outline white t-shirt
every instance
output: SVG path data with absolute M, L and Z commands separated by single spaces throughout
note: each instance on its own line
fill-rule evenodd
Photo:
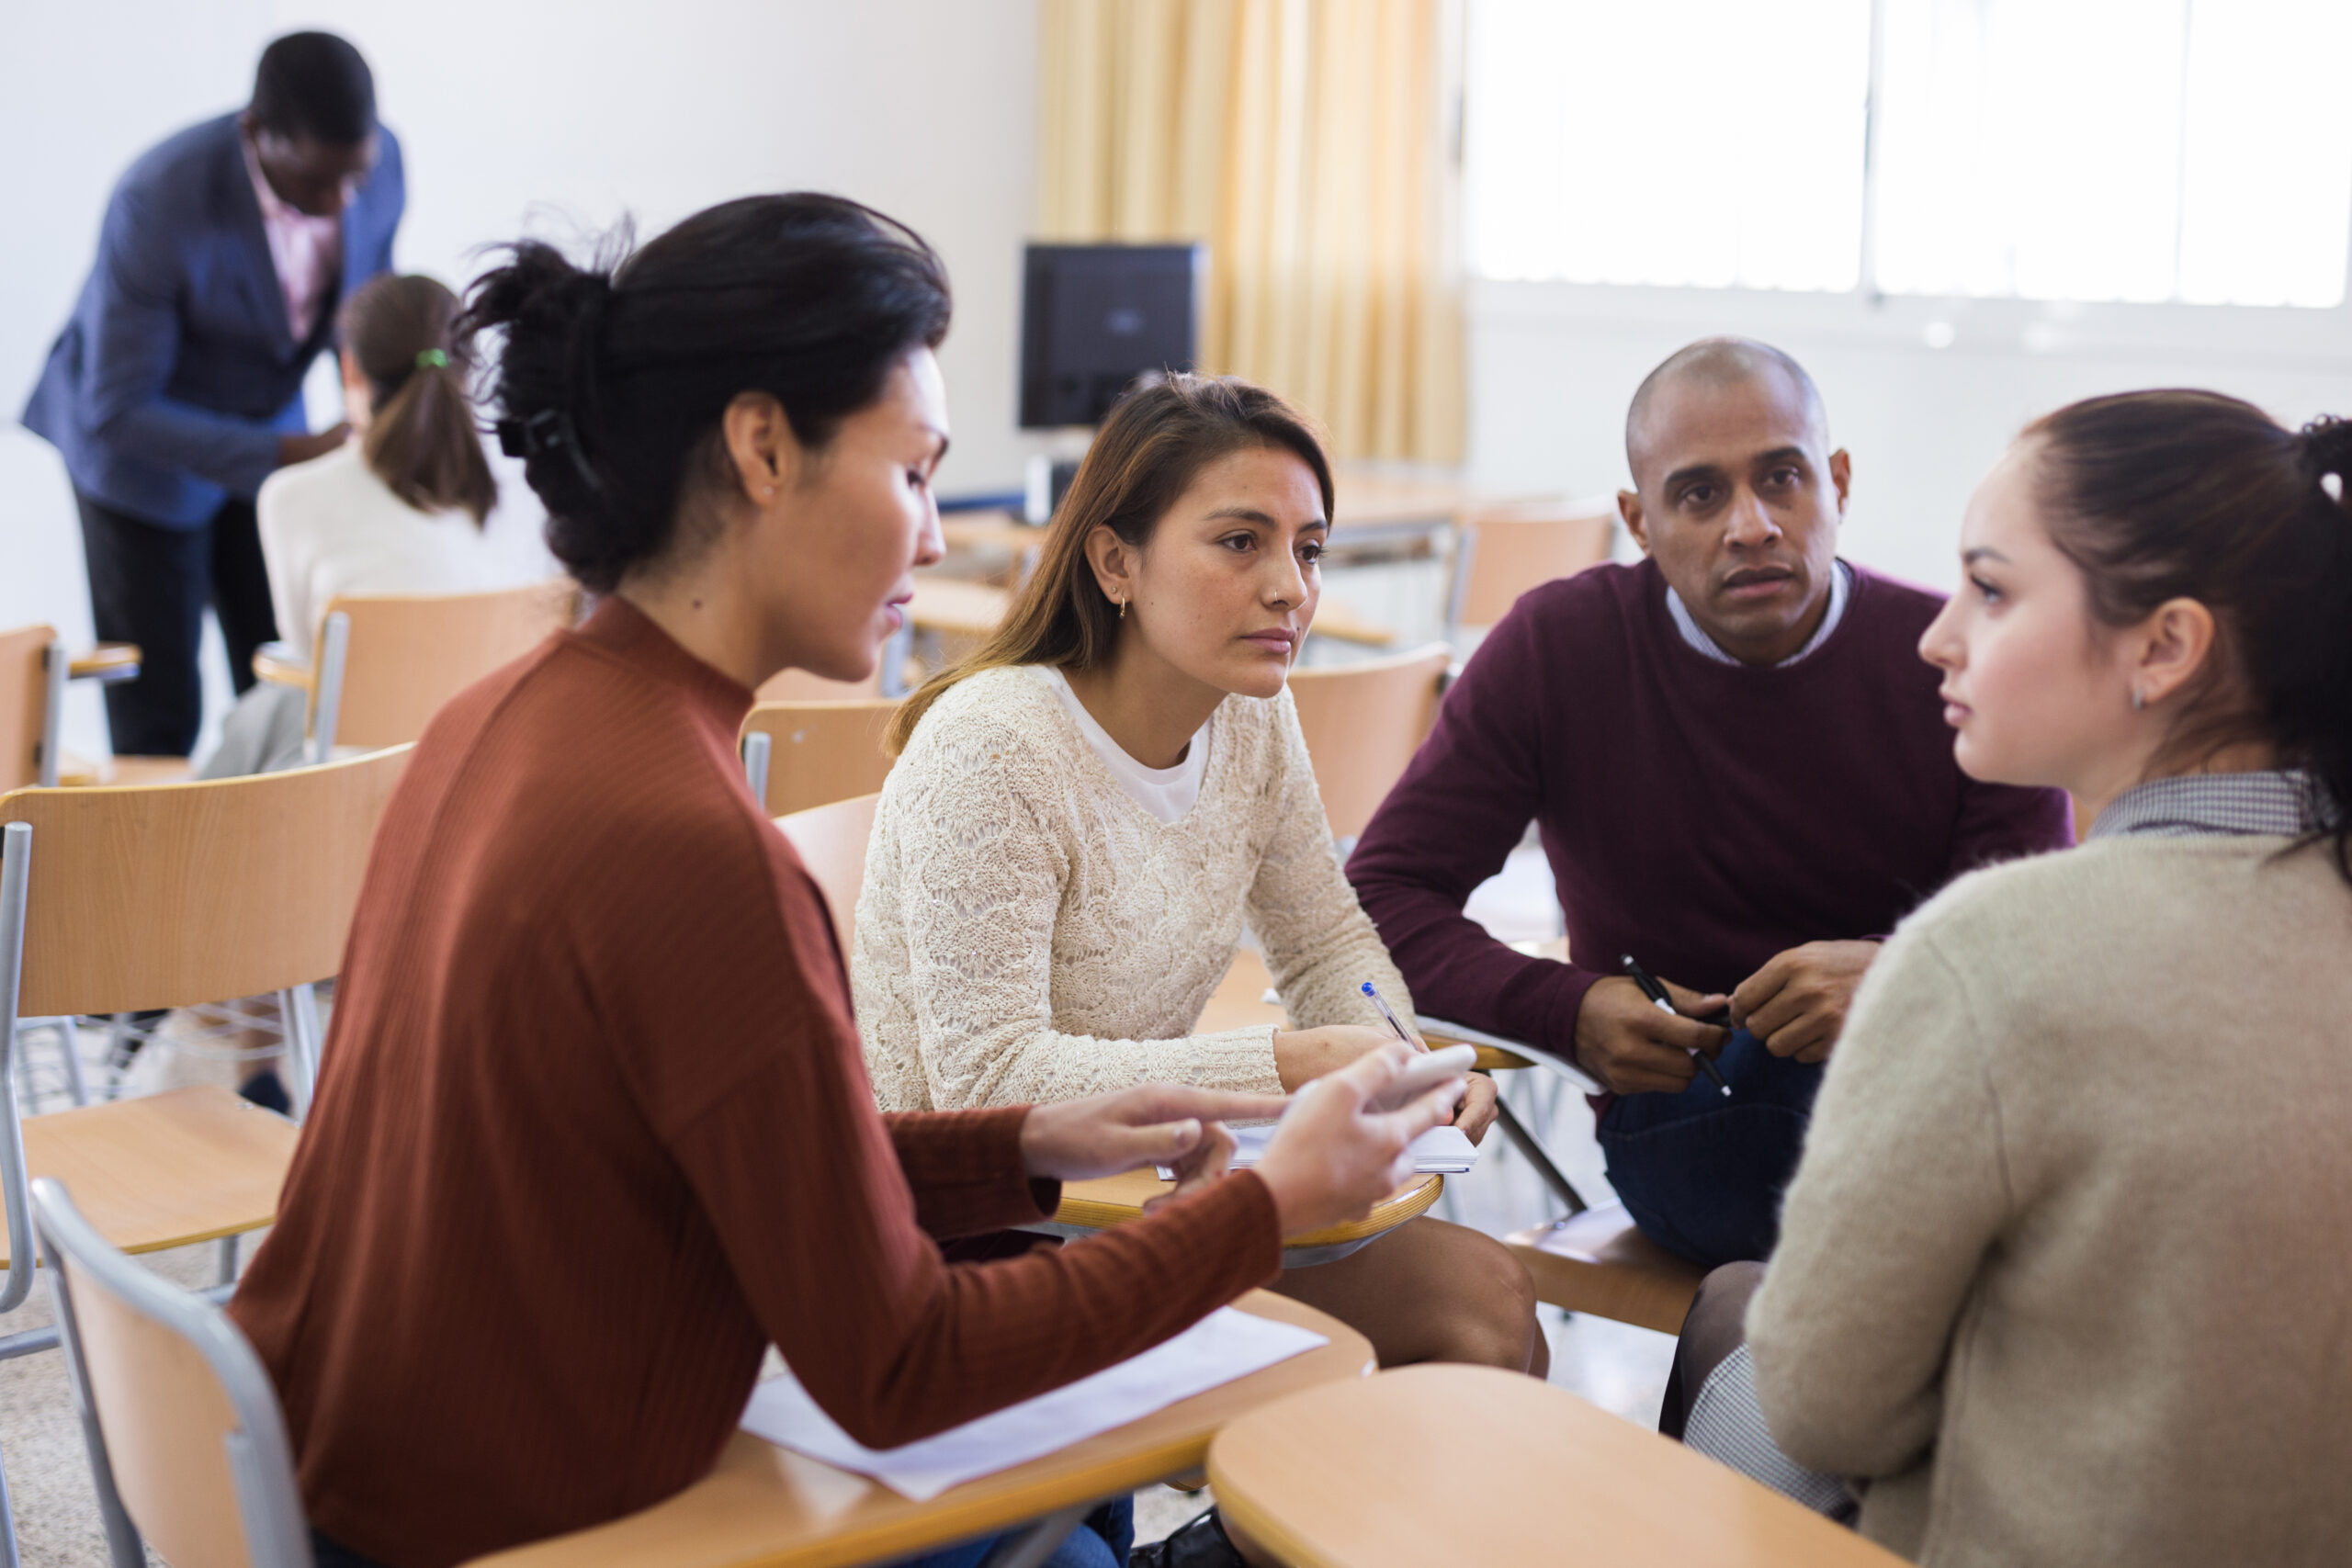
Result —
M 484 531 L 462 510 L 425 513 L 404 502 L 368 467 L 356 436 L 332 453 L 273 473 L 261 487 L 256 502 L 258 526 L 280 637 L 309 659 L 319 623 L 329 604 L 338 595 L 464 593 L 526 585 L 537 578 L 516 572 L 490 547 Z
M 1215 715 L 1193 736 L 1182 761 L 1168 769 L 1149 769 L 1133 758 L 1105 731 L 1086 709 L 1058 668 L 1033 665 L 1045 679 L 1082 735 L 1125 792 L 1164 825 L 1180 820 L 1196 802 L 1206 768 Z

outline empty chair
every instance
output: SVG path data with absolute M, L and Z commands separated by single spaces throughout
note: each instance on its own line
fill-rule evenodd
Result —
M 1572 574 L 1608 558 L 1617 518 L 1614 502 L 1604 499 L 1585 502 L 1487 508 L 1476 513 L 1463 524 L 1458 536 L 1447 624 L 1450 641 L 1466 631 L 1481 632 L 1501 619 L 1521 594 L 1544 582 Z
M 765 736 L 769 741 L 763 795 L 767 814 L 778 817 L 879 791 L 893 761 L 882 750 L 883 737 L 899 700 L 877 698 L 778 702 L 763 701 L 752 709 L 742 724 L 742 737 Z
M 61 740 L 63 698 L 69 681 L 92 680 L 108 683 L 139 676 L 139 649 L 128 644 L 100 644 L 82 658 L 71 658 L 52 627 L 38 625 L 0 633 L 0 792 L 30 784 L 98 782 L 97 776 L 70 776 L 64 767 Z M 150 763 L 179 760 L 138 759 L 124 761 Z
M 418 596 L 344 596 L 330 602 L 315 642 L 316 669 L 292 661 L 277 644 L 255 656 L 255 672 L 266 679 L 311 689 L 311 760 L 324 760 L 336 745 L 370 750 L 415 740 L 441 706 L 463 689 L 533 649 L 550 633 L 571 624 L 577 611 L 578 588 L 568 580 L 477 593 Z
M 271 1224 L 296 1140 L 295 1124 L 212 1085 L 20 1119 L 11 1067 L 18 1023 L 28 1018 L 129 1012 L 275 992 L 288 1021 L 296 1103 L 306 1103 L 317 1047 L 308 986 L 337 972 L 377 822 L 409 758 L 405 746 L 340 763 L 211 783 L 69 790 L 24 789 L 0 797 L 0 1207 L 5 1207 L 9 1239 L 0 1313 L 21 1303 L 34 1279 L 28 1179 L 44 1176 L 67 1184 L 107 1242 L 135 1254 L 238 1235 Z M 0 1339 L 0 1359 L 51 1348 L 55 1333 L 44 1328 Z M 224 1246 L 223 1280 L 233 1268 L 233 1252 Z
M 148 1545 L 180 1568 L 309 1568 L 313 1560 L 282 1416 L 268 1375 L 250 1345 L 219 1307 L 148 1272 L 117 1248 L 76 1209 L 64 1185 L 44 1179 L 34 1183 L 30 1205 L 67 1354 L 74 1406 L 81 1421 L 111 1560 L 117 1568 L 141 1568 Z
M 776 825 L 791 843 L 826 900 L 845 964 L 852 946 L 855 909 L 863 881 L 865 859 L 879 800 L 878 793 L 839 801 L 779 818 Z
M 1332 835 L 1345 843 L 1362 832 L 1434 724 L 1442 680 L 1453 655 L 1443 644 L 1432 644 L 1404 654 L 1342 664 L 1294 669 L 1288 680 Z

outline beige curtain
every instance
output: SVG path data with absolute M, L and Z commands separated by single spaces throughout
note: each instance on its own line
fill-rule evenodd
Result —
M 1253 378 L 1298 401 L 1325 422 L 1339 456 L 1453 462 L 1461 458 L 1464 396 L 1455 132 L 1460 32 L 1455 0 L 1042 0 L 1040 238 L 1064 242 L 1205 241 L 1211 252 L 1201 367 Z

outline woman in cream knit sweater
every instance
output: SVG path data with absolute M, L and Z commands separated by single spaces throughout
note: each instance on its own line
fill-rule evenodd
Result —
M 1128 397 L 1107 419 L 1042 546 L 1040 565 L 995 639 L 909 699 L 892 738 L 903 749 L 880 801 L 859 904 L 852 975 L 870 1076 L 886 1110 L 952 1109 L 1062 1100 L 1154 1079 L 1266 1091 L 1291 1090 L 1391 1038 L 1359 987 L 1369 980 L 1408 1015 L 1406 987 L 1345 882 L 1284 680 L 1313 612 L 1330 494 L 1328 463 L 1306 426 L 1273 396 L 1239 383 L 1182 376 Z M 1287 1272 L 1278 1288 L 1349 1321 L 1371 1337 L 1384 1362 L 1460 1359 L 1540 1371 L 1546 1359 L 1525 1271 L 1489 1236 L 1424 1217 L 1333 1263 Z M 1263 950 L 1295 1030 L 1193 1031 L 1247 926 Z M 1478 1135 L 1493 1116 L 1492 1082 L 1474 1077 L 1460 1124 Z
M 2352 1005 L 2352 426 L 2328 420 L 2293 436 L 2251 406 L 2210 393 L 2152 392 L 2090 400 L 2038 421 L 1978 491 L 1963 526 L 1964 583 L 1921 644 L 1940 670 L 1960 764 L 1980 779 L 2060 786 L 2106 805 L 2083 848 L 1965 877 L 1905 922 L 1871 971 L 1829 1069 L 1762 1286 L 1728 1269 L 1711 1277 L 1687 1329 L 1668 1415 L 1690 1442 L 1826 1508 L 1859 1506 L 1863 1531 L 1923 1563 L 1962 1565 L 2336 1563 L 2352 1561 L 2351 1249 L 2342 1244 L 2352 1185 L 2352 1080 L 2345 1048 Z

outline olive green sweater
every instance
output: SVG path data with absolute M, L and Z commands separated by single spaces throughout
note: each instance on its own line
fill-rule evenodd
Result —
M 1781 1244 L 1747 1320 L 1761 1405 L 1775 1440 L 1804 1465 L 1869 1480 L 1860 1528 L 1895 1551 L 1939 1566 L 2352 1562 L 2352 895 L 2325 853 L 2276 838 L 2132 838 L 1978 873 L 1957 883 L 1908 920 L 1871 971 L 1827 1075 L 1786 1208 Z

